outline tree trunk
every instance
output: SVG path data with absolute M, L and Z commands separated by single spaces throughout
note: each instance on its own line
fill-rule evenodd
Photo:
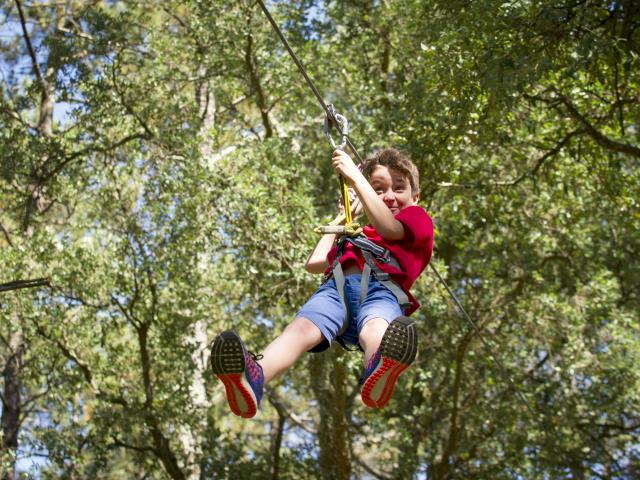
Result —
M 209 355 L 207 329 L 207 321 L 198 319 L 193 325 L 192 336 L 187 340 L 194 348 L 192 357 L 195 367 L 190 389 L 191 404 L 200 412 L 195 432 L 191 426 L 185 425 L 181 428 L 180 438 L 184 448 L 185 456 L 184 462 L 188 480 L 198 480 L 202 474 L 198 460 L 202 453 L 199 432 L 206 430 L 206 410 L 210 405 L 206 393 L 204 374 L 207 367 Z M 208 76 L 205 65 L 201 63 L 197 73 L 199 79 L 195 92 L 195 99 L 198 105 L 202 124 L 200 130 L 200 142 L 199 151 L 202 168 L 206 169 L 213 155 L 213 140 L 211 136 L 211 132 L 215 125 L 215 98 L 213 92 L 212 83 Z M 198 264 L 198 268 L 207 269 L 206 263 L 202 266 Z M 201 54 L 206 50 L 201 47 Z
M 23 340 L 21 331 L 14 331 L 9 338 L 9 346 L 7 360 L 3 371 L 4 387 L 2 416 L 1 420 L 3 436 L 1 457 L 3 465 L 2 480 L 10 480 L 14 479 L 15 461 L 15 456 L 18 446 L 18 439 L 20 424 L 21 402 L 21 382 L 20 375 L 23 364 Z
M 320 423 L 318 437 L 320 445 L 320 463 L 322 478 L 326 480 L 349 480 L 351 472 L 351 461 L 349 451 L 349 437 L 345 411 L 347 397 L 346 390 L 346 368 L 344 362 L 344 352 L 336 348 L 322 354 L 315 355 L 310 359 L 311 377 L 311 385 L 317 398 L 320 411 Z
M 192 427 L 186 424 L 182 427 L 179 436 L 185 452 L 184 467 L 186 471 L 186 478 L 189 480 L 198 480 L 201 475 L 201 471 L 198 459 L 202 452 L 198 432 L 205 429 L 206 410 L 209 405 L 206 394 L 205 386 L 204 373 L 208 360 L 206 324 L 204 320 L 198 320 L 193 327 L 193 335 L 189 340 L 195 347 L 192 357 L 193 362 L 196 365 L 190 387 L 190 396 L 192 405 L 200 412 L 197 431 L 194 431 Z
M 284 414 L 281 410 L 276 408 L 278 415 L 277 421 L 273 422 L 275 432 L 273 433 L 271 449 L 272 451 L 272 480 L 278 480 L 280 471 L 280 454 L 286 418 Z
M 2 454 L 3 466 L 2 479 L 13 479 L 15 471 L 15 455 L 17 451 L 20 425 L 21 421 L 21 391 L 23 387 L 21 376 L 25 347 L 21 328 L 18 326 L 16 331 L 12 331 L 9 336 L 7 360 L 3 372 L 4 387 L 3 396 L 3 406 L 1 422 L 3 435 L 2 446 Z M 53 137 L 53 110 L 55 102 L 55 85 L 54 80 L 57 72 L 53 67 L 49 67 L 43 76 L 39 66 L 39 59 L 34 51 L 26 24 L 26 19 L 20 2 L 16 2 L 17 9 L 20 17 L 26 47 L 32 62 L 33 72 L 40 89 L 40 99 L 37 130 L 40 136 L 48 138 Z M 31 221 L 33 215 L 41 212 L 44 208 L 43 199 L 43 186 L 38 182 L 39 171 L 35 170 L 33 176 L 36 180 L 31 190 L 31 196 L 26 200 L 25 212 L 22 224 L 23 233 L 28 239 L 34 235 L 34 229 Z M 63 3 L 56 8 L 55 27 L 57 31 L 64 24 L 65 14 Z M 42 166 L 47 164 L 49 157 L 45 154 L 42 159 Z

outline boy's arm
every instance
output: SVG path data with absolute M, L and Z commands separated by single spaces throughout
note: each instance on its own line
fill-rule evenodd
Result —
M 332 159 L 334 168 L 338 173 L 343 175 L 353 186 L 371 223 L 379 234 L 385 239 L 391 241 L 398 241 L 403 239 L 405 235 L 404 225 L 396 219 L 393 214 L 374 190 L 364 176 L 356 166 L 350 156 L 341 150 L 337 149 L 333 153 Z
M 336 234 L 325 234 L 319 240 L 306 262 L 305 269 L 310 273 L 324 273 L 328 266 L 327 255 L 336 242 Z
M 337 239 L 337 234 L 326 234 L 321 237 L 308 258 L 305 265 L 305 269 L 310 273 L 324 273 L 329 266 L 327 256 L 330 250 L 335 246 Z M 362 206 L 360 202 L 356 201 L 357 199 L 355 192 L 350 187 L 349 192 L 349 196 L 351 203 L 353 216 L 356 217 L 362 213 Z M 339 224 L 345 222 L 344 213 L 345 209 L 341 198 L 338 202 L 338 215 L 331 224 Z

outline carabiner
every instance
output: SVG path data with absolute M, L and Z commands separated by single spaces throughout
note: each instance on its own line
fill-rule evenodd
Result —
M 331 145 L 334 150 L 337 148 L 342 149 L 346 146 L 349 130 L 349 126 L 347 118 L 340 114 L 338 114 L 332 104 L 327 104 L 327 108 L 328 112 L 325 118 L 323 130 Z M 342 139 L 341 143 L 337 145 L 331 136 L 330 131 L 333 126 L 341 133 Z

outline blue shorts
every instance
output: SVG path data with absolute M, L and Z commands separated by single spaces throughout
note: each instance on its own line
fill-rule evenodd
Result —
M 344 342 L 357 345 L 360 333 L 367 321 L 376 318 L 381 318 L 390 323 L 395 319 L 403 314 L 402 310 L 395 296 L 372 275 L 369 279 L 368 293 L 361 305 L 359 301 L 360 293 L 361 274 L 345 276 L 345 298 L 351 314 L 351 321 L 341 338 Z M 335 280 L 332 278 L 321 286 L 311 297 L 297 314 L 296 317 L 304 317 L 314 323 L 320 330 L 325 340 L 311 350 L 313 352 L 319 352 L 329 348 L 331 343 L 336 337 L 345 320 L 345 310 L 335 284 Z

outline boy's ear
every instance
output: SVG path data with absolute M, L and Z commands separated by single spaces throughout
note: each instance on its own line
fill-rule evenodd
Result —
M 420 196 L 420 191 L 416 191 L 418 192 L 413 193 L 412 197 L 412 201 L 417 204 L 418 201 Z

